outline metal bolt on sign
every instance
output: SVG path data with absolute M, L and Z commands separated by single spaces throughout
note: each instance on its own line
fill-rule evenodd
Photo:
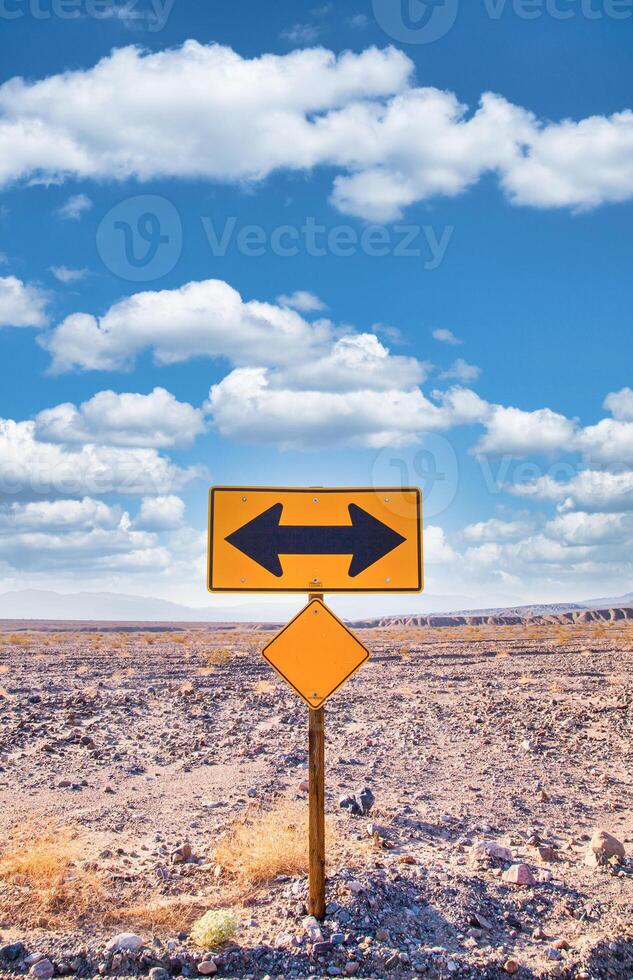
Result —
M 319 488 L 318 498 L 312 488 L 213 487 L 209 497 L 208 586 L 209 592 L 308 593 L 308 604 L 263 650 L 264 659 L 305 702 L 309 710 L 308 738 L 309 748 L 309 912 L 321 920 L 325 914 L 325 762 L 324 705 L 328 698 L 349 679 L 370 656 L 368 649 L 324 603 L 324 593 L 417 592 L 423 590 L 422 515 L 419 488 Z

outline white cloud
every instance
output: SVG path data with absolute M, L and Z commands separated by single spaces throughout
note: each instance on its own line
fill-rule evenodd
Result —
M 432 334 L 433 338 L 437 341 L 451 345 L 459 345 L 463 342 L 457 338 L 451 330 L 443 328 L 440 328 L 433 331 Z
M 46 293 L 37 287 L 25 284 L 14 276 L 0 277 L 0 326 L 27 327 L 43 327 L 47 322 L 46 309 L 48 302 L 48 297 Z
M 529 412 L 512 407 L 496 406 L 491 407 L 490 414 L 485 423 L 486 431 L 474 449 L 478 454 L 510 454 L 522 456 L 533 454 L 549 453 L 570 448 L 574 437 L 575 427 L 574 422 L 547 408 L 539 409 Z
M 39 498 L 97 496 L 113 493 L 132 495 L 167 495 L 181 488 L 202 472 L 198 467 L 180 468 L 153 449 L 133 449 L 91 445 L 75 448 L 38 441 L 35 434 L 35 423 L 31 421 L 19 422 L 0 418 L 0 490 L 4 499 L 35 500 Z
M 93 206 L 92 200 L 86 195 L 82 193 L 70 197 L 55 213 L 59 217 L 64 220 L 79 220 L 85 212 L 89 211 Z
M 83 530 L 97 527 L 109 529 L 119 527 L 124 519 L 122 508 L 109 506 L 102 501 L 86 497 L 80 500 L 49 500 L 24 503 L 15 503 L 0 505 L 0 531 L 4 532 L 8 529 L 15 531 L 46 531 Z
M 458 560 L 459 556 L 452 547 L 446 540 L 445 534 L 442 528 L 438 526 L 429 525 L 424 528 L 424 557 L 425 565 L 448 564 L 452 563 Z
M 171 393 L 157 386 L 150 394 L 128 393 L 119 394 L 112 391 L 101 391 L 78 407 L 71 403 L 65 403 L 40 412 L 35 419 L 35 437 L 43 442 L 162 448 L 191 443 L 205 429 L 202 413 L 187 403 L 178 402 Z
M 51 266 L 50 271 L 57 280 L 65 284 L 68 284 L 80 281 L 86 278 L 89 274 L 89 270 L 86 268 L 75 269 L 64 266 Z
M 321 311 L 326 309 L 326 304 L 313 294 L 307 291 L 299 290 L 290 295 L 281 295 L 277 297 L 277 302 L 282 306 L 290 307 L 304 313 Z
M 633 390 L 629 387 L 625 387 L 619 391 L 608 394 L 604 402 L 604 406 L 618 421 L 633 421 Z
M 147 566 L 149 554 L 156 567 L 160 567 L 165 563 L 164 549 L 157 547 L 157 536 L 133 528 L 128 513 L 87 496 L 81 500 L 48 500 L 26 503 L 3 504 L 0 508 L 0 559 L 12 567 L 31 571 L 88 567 L 92 570 L 117 567 L 123 564 L 129 568 L 142 568 Z
M 484 93 L 474 112 L 461 103 L 454 93 L 430 87 L 412 87 L 413 62 L 394 48 L 336 55 L 321 48 L 298 50 L 283 56 L 268 55 L 248 60 L 226 47 L 187 41 L 181 48 L 150 53 L 135 47 L 120 48 L 90 69 L 63 73 L 34 82 L 15 77 L 0 86 L 0 184 L 22 179 L 103 178 L 147 180 L 169 176 L 239 182 L 260 180 L 278 169 L 309 170 L 321 165 L 337 169 L 331 200 L 343 212 L 378 221 L 395 219 L 411 204 L 437 195 L 456 196 L 488 174 L 496 175 L 509 200 L 521 205 L 582 209 L 633 197 L 633 114 L 628 108 L 611 116 L 595 116 L 581 120 L 541 121 L 531 112 L 493 93 Z M 295 25 L 286 35 L 296 43 L 308 43 L 319 29 L 313 25 Z
M 487 407 L 473 392 L 456 390 L 447 394 L 442 405 L 437 405 L 428 400 L 418 387 L 408 390 L 355 390 L 341 392 L 293 389 L 275 386 L 275 375 L 262 368 L 237 369 L 211 388 L 207 409 L 219 431 L 226 436 L 250 443 L 263 442 L 304 449 L 318 448 L 327 445 L 359 445 L 375 447 L 403 444 L 415 440 L 420 434 L 474 421 Z
M 582 451 L 585 458 L 590 466 L 610 466 L 614 468 L 633 466 L 633 421 L 620 421 L 616 419 L 603 419 L 594 426 L 587 427 L 579 431 L 576 440 L 577 447 Z
M 407 389 L 425 380 L 427 366 L 414 358 L 394 355 L 382 344 L 374 334 L 347 335 L 335 342 L 331 348 L 319 358 L 276 371 L 273 376 L 276 387 L 287 386 L 294 389 L 347 392 L 366 389 L 379 390 Z
M 509 484 L 506 488 L 510 493 L 538 500 L 548 501 L 556 503 L 562 512 L 577 510 L 592 512 L 616 512 L 633 511 L 633 472 L 614 473 L 598 470 L 582 470 L 567 480 L 557 480 L 551 476 L 546 475 L 518 484 Z
M 483 543 L 504 541 L 517 539 L 523 537 L 529 532 L 530 526 L 525 520 L 506 521 L 493 518 L 486 521 L 470 524 L 464 528 L 463 535 L 466 541 L 473 543 Z
M 546 534 L 572 546 L 585 546 L 611 544 L 629 546 L 633 537 L 633 514 L 571 512 L 558 516 L 547 523 L 544 530 Z
M 464 384 L 473 382 L 477 380 L 481 374 L 481 368 L 470 364 L 462 358 L 458 358 L 448 369 L 441 373 L 440 377 L 443 379 L 454 379 Z
M 57 372 L 78 368 L 93 370 L 118 370 L 132 367 L 137 355 L 150 348 L 157 364 L 174 364 L 196 356 L 226 357 L 236 365 L 291 363 L 312 358 L 331 339 L 331 326 L 328 321 L 307 322 L 294 310 L 256 301 L 244 302 L 237 291 L 221 280 L 208 280 L 200 282 L 192 282 L 174 290 L 140 292 L 115 304 L 100 319 L 84 313 L 71 314 L 40 342 L 53 356 L 52 369 Z
M 172 530 L 182 527 L 185 511 L 185 505 L 180 497 L 173 495 L 164 496 L 144 498 L 141 502 L 140 512 L 134 523 L 136 528 L 148 531 L 163 531 Z

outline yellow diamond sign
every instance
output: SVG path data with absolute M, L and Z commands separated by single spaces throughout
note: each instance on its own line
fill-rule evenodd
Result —
M 263 657 L 312 709 L 319 709 L 329 696 L 349 678 L 369 657 L 369 651 L 339 619 L 328 609 L 320 599 L 314 599 L 279 633 L 263 651 Z

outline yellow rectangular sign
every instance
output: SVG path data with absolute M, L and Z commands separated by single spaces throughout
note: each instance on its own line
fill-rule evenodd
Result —
M 305 489 L 215 487 L 210 490 L 208 572 L 208 589 L 214 592 L 417 592 L 423 589 L 421 492 L 416 488 Z

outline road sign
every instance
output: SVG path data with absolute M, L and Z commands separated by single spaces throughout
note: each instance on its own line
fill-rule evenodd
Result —
M 369 657 L 369 651 L 354 635 L 324 604 L 320 599 L 313 599 L 263 650 L 263 657 L 312 709 L 320 708 L 329 696 L 347 680 Z
M 418 592 L 423 588 L 422 565 L 421 496 L 418 488 L 305 489 L 216 487 L 210 493 L 208 588 L 214 592 Z

